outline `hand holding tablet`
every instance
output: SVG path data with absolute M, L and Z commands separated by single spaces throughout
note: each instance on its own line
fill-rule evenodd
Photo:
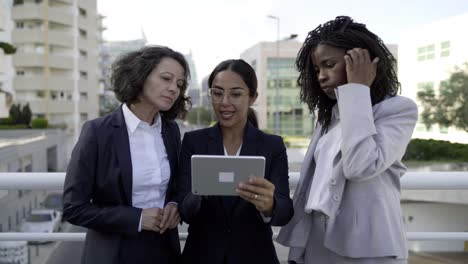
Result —
M 198 195 L 220 195 L 237 196 L 240 194 L 236 190 L 240 182 L 248 182 L 250 177 L 264 177 L 265 163 L 265 158 L 261 156 L 232 156 L 210 155 L 193 155 L 191 158 L 191 167 L 192 171 L 191 175 L 192 185 L 192 193 Z

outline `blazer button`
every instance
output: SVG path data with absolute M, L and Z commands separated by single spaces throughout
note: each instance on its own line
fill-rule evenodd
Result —
M 333 200 L 338 202 L 339 200 L 340 202 L 340 197 L 338 195 L 334 195 L 333 198 Z
M 335 179 L 331 179 L 330 181 L 331 185 L 336 185 L 337 183 Z
M 227 233 L 231 233 L 231 229 L 229 228 L 228 228 L 224 231 Z

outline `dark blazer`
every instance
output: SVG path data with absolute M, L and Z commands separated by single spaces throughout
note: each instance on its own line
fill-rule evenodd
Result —
M 293 217 L 292 201 L 289 196 L 288 165 L 286 150 L 282 137 L 267 134 L 257 129 L 248 123 L 246 127 L 240 155 L 264 156 L 266 158 L 265 177 L 275 185 L 273 217 L 269 223 L 265 223 L 255 206 L 239 197 L 227 197 L 219 196 L 203 197 L 199 211 L 192 218 L 181 212 L 191 210 L 180 210 L 182 219 L 189 223 L 188 236 L 182 255 L 182 263 L 222 264 L 227 263 L 257 264 L 262 263 L 279 263 L 272 239 L 272 231 L 271 226 L 283 226 Z M 183 140 L 180 159 L 180 171 L 177 182 L 182 191 L 188 194 L 191 190 L 191 158 L 192 154 L 224 155 L 223 141 L 219 124 L 209 128 L 186 133 Z M 183 202 L 181 206 L 188 205 Z
M 121 107 L 115 111 L 105 116 L 89 121 L 84 124 L 78 141 L 73 150 L 70 162 L 67 169 L 64 187 L 63 201 L 64 205 L 63 212 L 64 219 L 73 224 L 88 228 L 83 254 L 82 263 L 117 264 L 121 241 L 128 237 L 137 236 L 142 209 L 132 207 L 132 169 L 128 133 Z M 165 201 L 165 205 L 174 199 L 175 185 L 174 176 L 178 163 L 178 152 L 180 145 L 180 132 L 177 124 L 173 121 L 169 121 L 162 118 L 162 134 L 170 165 L 171 175 Z M 169 231 L 167 240 L 174 256 L 180 256 L 180 247 L 177 228 Z

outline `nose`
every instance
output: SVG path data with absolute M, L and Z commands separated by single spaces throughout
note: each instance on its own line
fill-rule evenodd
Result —
M 328 77 L 325 71 L 324 70 L 320 70 L 318 74 L 318 79 L 319 83 L 323 83 L 327 81 L 328 79 Z
M 230 103 L 228 96 L 228 94 L 224 94 L 221 101 L 221 104 L 225 105 L 229 105 Z
M 179 89 L 178 85 L 176 85 L 178 84 L 174 82 L 170 84 L 169 87 L 169 91 L 172 93 L 176 93 Z

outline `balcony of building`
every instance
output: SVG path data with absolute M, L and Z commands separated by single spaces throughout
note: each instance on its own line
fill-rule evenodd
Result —
M 47 67 L 61 69 L 73 69 L 73 60 L 72 56 L 59 54 L 51 54 L 45 55 L 47 54 L 36 52 L 38 53 L 30 52 L 26 53 L 19 52 L 13 56 L 13 63 L 14 67 Z
M 32 29 L 17 29 L 13 30 L 12 35 L 12 41 L 16 44 L 39 43 L 44 43 L 48 42 L 50 45 L 54 45 L 72 48 L 74 44 L 73 40 L 73 36 L 71 31 L 65 30 L 53 30 L 51 29 L 47 31 L 41 28 L 34 28 Z

